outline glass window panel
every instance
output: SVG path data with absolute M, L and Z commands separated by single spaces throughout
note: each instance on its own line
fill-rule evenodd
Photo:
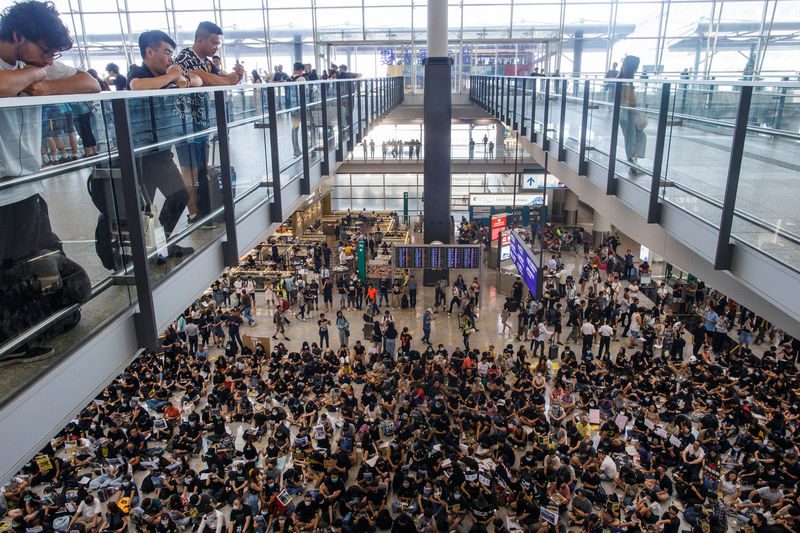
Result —
M 331 39 L 338 40 L 353 40 L 362 38 L 362 10 L 358 8 L 318 9 L 317 10 L 317 23 L 319 32 L 323 35 Z
M 513 38 L 550 38 L 557 37 L 560 24 L 561 13 L 561 8 L 557 5 L 519 4 L 515 3 L 514 7 Z
M 214 0 L 172 0 L 174 7 L 175 11 L 188 10 L 214 10 Z
M 312 30 L 312 14 L 310 9 L 270 9 L 268 14 L 269 18 L 270 37 L 272 41 L 294 41 L 296 35 L 305 36 L 310 38 Z
M 218 0 L 218 3 L 226 13 L 236 9 L 263 9 L 262 0 Z M 286 0 L 271 0 L 269 3 L 269 7 L 282 7 L 277 5 Z M 303 0 L 292 1 L 292 4 L 298 7 L 302 7 Z
M 171 26 L 172 22 L 170 18 L 168 27 L 167 15 L 163 12 L 134 13 L 134 11 L 127 16 L 130 18 L 131 31 L 133 35 L 134 46 L 138 51 L 138 35 L 144 31 L 153 30 L 161 30 L 171 34 L 172 30 Z M 123 22 L 125 18 L 123 14 Z
M 411 8 L 410 7 L 392 7 L 366 8 L 364 11 L 364 23 L 366 28 L 373 32 L 382 28 L 410 28 L 411 24 Z
M 247 39 L 247 41 L 263 41 L 264 37 L 263 29 L 264 25 L 261 10 L 232 10 L 223 12 L 223 31 L 231 37 L 229 33 L 250 30 L 257 30 L 258 32 L 255 39 Z
M 464 38 L 476 39 L 509 38 L 511 9 L 510 5 L 488 6 L 465 6 L 463 8 L 463 18 Z
M 163 15 L 165 8 L 164 0 L 137 0 L 134 2 L 128 2 L 128 11 L 132 12 L 137 11 L 148 11 L 152 12 L 161 11 Z M 86 2 L 82 0 L 82 4 L 86 10 Z M 109 2 L 105 2 L 105 6 L 109 6 Z

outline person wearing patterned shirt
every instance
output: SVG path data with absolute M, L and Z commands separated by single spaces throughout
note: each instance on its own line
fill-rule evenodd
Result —
M 240 82 L 244 76 L 244 67 L 237 62 L 232 73 L 223 75 L 213 62 L 205 60 L 215 55 L 220 45 L 221 28 L 212 22 L 205 21 L 198 24 L 193 45 L 182 50 L 174 61 L 186 74 L 199 76 L 204 86 L 217 86 L 234 85 Z M 189 195 L 188 209 L 189 223 L 193 223 L 211 210 L 209 193 L 207 161 L 208 157 L 208 138 L 204 135 L 179 144 L 176 147 L 183 181 Z M 207 92 L 191 94 L 189 110 L 191 115 L 194 132 L 205 130 L 211 126 L 211 111 L 214 105 Z

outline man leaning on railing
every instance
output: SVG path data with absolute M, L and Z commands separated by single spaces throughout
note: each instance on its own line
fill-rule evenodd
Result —
M 17 3 L 5 9 L 0 16 L 0 95 L 4 97 L 91 93 L 99 92 L 100 86 L 90 75 L 55 60 L 73 45 L 67 28 L 61 20 L 52 2 L 27 1 Z M 84 302 L 91 293 L 88 277 L 81 266 L 66 258 L 62 251 L 60 238 L 51 230 L 47 204 L 40 194 L 44 190 L 41 180 L 0 190 L 0 260 L 3 266 L 3 277 L 8 286 L 35 283 L 37 287 L 46 273 L 49 280 L 62 278 L 56 285 L 63 289 L 64 298 L 52 304 L 60 306 Z M 39 106 L 0 109 L 0 181 L 33 174 L 41 169 L 42 110 Z M 13 356 L 21 360 L 52 355 L 52 348 L 35 348 L 27 346 Z M 43 312 L 56 312 L 42 301 Z M 16 332 L 3 331 L 0 335 L 1 340 Z M 33 266 L 34 261 L 47 264 Z M 30 278 L 31 271 L 40 273 Z

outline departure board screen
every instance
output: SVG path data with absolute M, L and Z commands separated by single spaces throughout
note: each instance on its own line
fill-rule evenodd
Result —
M 416 268 L 439 269 L 451 268 L 476 269 L 480 267 L 480 258 L 479 247 L 443 246 L 429 247 L 395 246 L 397 268 Z

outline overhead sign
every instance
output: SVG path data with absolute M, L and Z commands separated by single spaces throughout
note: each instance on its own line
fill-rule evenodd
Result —
M 512 206 L 516 207 L 530 205 L 543 205 L 544 199 L 543 194 L 519 194 L 500 193 L 496 194 L 490 193 L 474 193 L 469 195 L 469 202 L 470 206 Z
M 566 186 L 551 174 L 546 174 L 543 169 L 525 169 L 521 176 L 520 190 L 526 191 L 529 190 L 537 190 L 545 188 L 565 188 Z
M 494 215 L 491 220 L 491 241 L 497 240 L 501 232 L 506 229 L 507 225 L 507 215 L 503 214 L 504 215 Z
M 512 230 L 510 234 L 510 257 L 514 263 L 520 275 L 523 279 L 534 298 L 538 297 L 538 275 L 539 271 L 537 263 L 535 262 L 533 252 L 516 231 Z

